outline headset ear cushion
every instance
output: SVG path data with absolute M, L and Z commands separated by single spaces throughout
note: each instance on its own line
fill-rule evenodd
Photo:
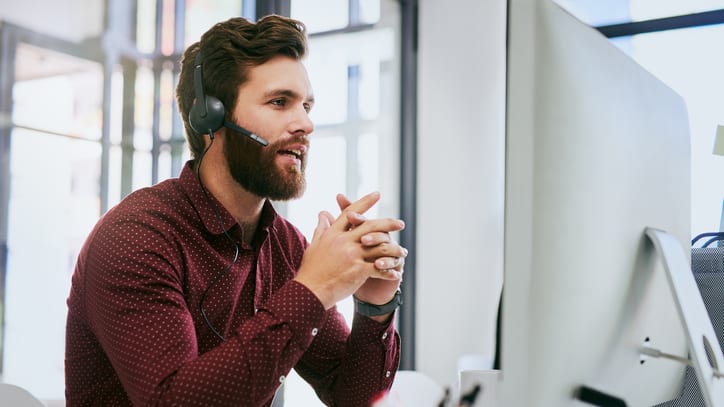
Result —
M 223 104 L 217 97 L 205 95 L 201 101 L 196 100 L 189 111 L 189 123 L 193 130 L 200 134 L 206 134 L 216 131 L 222 127 L 225 119 L 225 109 Z M 206 106 L 206 114 L 204 115 L 204 110 L 201 104 L 205 102 Z

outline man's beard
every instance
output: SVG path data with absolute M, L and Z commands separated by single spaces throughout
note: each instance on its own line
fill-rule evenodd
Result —
M 284 201 L 300 197 L 304 192 L 306 185 L 305 178 L 306 156 L 301 157 L 301 167 L 294 165 L 284 168 L 279 168 L 275 162 L 280 144 L 289 143 L 289 140 L 281 140 L 276 143 L 262 146 L 242 134 L 227 128 L 226 135 L 224 153 L 233 179 L 248 191 L 260 197 L 276 201 Z M 306 140 L 295 140 L 308 145 Z

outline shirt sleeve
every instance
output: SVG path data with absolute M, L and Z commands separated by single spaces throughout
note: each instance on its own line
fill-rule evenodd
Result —
M 399 365 L 400 353 L 400 341 L 399 336 L 393 325 L 394 315 L 385 323 L 380 323 L 355 312 L 350 333 L 343 317 L 333 308 L 328 311 L 327 321 L 323 330 L 315 339 L 296 367 L 297 372 L 312 385 L 322 401 L 329 406 L 350 406 L 368 407 L 373 399 L 390 389 Z

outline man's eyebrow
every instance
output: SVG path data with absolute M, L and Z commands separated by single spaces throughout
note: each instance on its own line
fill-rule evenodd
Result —
M 298 93 L 292 90 L 288 89 L 274 89 L 264 93 L 264 97 L 267 98 L 273 97 L 284 96 L 291 98 L 298 99 L 305 99 L 306 102 L 310 103 L 314 103 L 314 96 L 310 95 L 308 98 L 304 98 Z

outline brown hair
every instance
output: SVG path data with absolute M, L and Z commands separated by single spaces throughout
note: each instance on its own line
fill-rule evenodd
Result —
M 189 112 L 196 96 L 194 90 L 194 62 L 197 55 L 201 50 L 203 61 L 203 87 L 206 94 L 217 97 L 225 106 L 227 116 L 235 108 L 239 88 L 247 79 L 248 69 L 262 64 L 279 55 L 287 56 L 300 60 L 305 56 L 307 47 L 306 28 L 302 22 L 278 15 L 268 15 L 253 23 L 241 17 L 233 18 L 216 24 L 203 34 L 200 41 L 189 46 L 183 55 L 179 80 L 176 89 L 176 96 L 179 109 L 186 131 L 186 138 L 193 158 L 199 157 L 202 153 L 205 145 L 203 135 L 199 135 L 190 127 L 188 119 Z

